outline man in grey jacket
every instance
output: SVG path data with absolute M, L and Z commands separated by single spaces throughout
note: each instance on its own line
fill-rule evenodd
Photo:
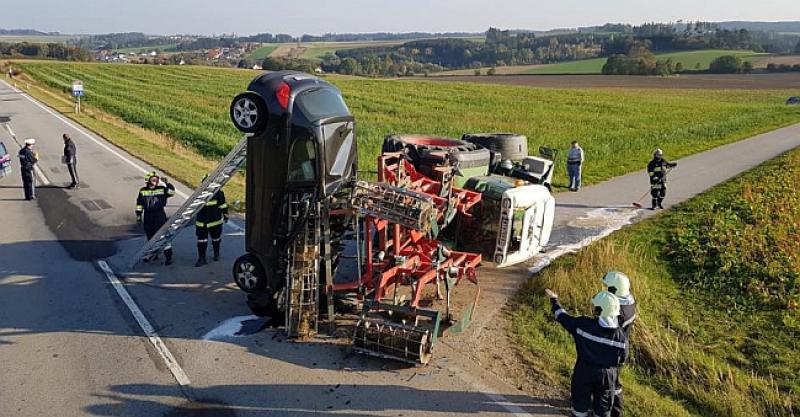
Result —
M 64 141 L 63 162 L 67 165 L 71 178 L 71 184 L 65 188 L 79 188 L 79 179 L 76 167 L 77 162 L 76 159 L 76 147 L 70 136 L 65 133 L 62 136 Z
M 570 191 L 576 192 L 580 189 L 581 183 L 581 177 L 582 165 L 584 161 L 584 152 L 577 141 L 572 141 L 572 146 L 569 151 L 567 157 L 567 171 L 569 178 L 569 187 Z

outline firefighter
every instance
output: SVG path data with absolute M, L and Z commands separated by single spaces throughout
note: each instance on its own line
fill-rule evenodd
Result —
M 36 180 L 34 170 L 35 165 L 38 161 L 38 153 L 33 151 L 33 147 L 37 141 L 33 138 L 29 138 L 24 140 L 24 145 L 20 150 L 18 154 L 20 161 L 20 169 L 23 185 L 25 201 L 35 200 L 36 198 L 35 192 L 36 184 Z
M 651 210 L 659 209 L 663 209 L 662 202 L 666 195 L 666 175 L 669 169 L 676 167 L 677 163 L 673 162 L 669 162 L 663 159 L 663 151 L 660 149 L 656 149 L 654 153 L 653 158 L 648 164 L 647 169 L 650 180 L 652 203 Z
M 228 205 L 226 201 L 224 192 L 220 189 L 209 202 L 198 212 L 195 225 L 196 229 L 198 255 L 198 259 L 195 265 L 197 267 L 207 264 L 206 253 L 208 245 L 208 238 L 211 237 L 214 256 L 213 260 L 218 262 L 219 258 L 223 223 L 227 223 L 228 219 Z M 205 182 L 207 175 L 203 179 Z
M 627 339 L 628 349 L 630 349 L 630 335 L 633 324 L 636 318 L 636 303 L 634 298 L 630 291 L 630 280 L 625 274 L 616 271 L 612 271 L 605 274 L 603 278 L 603 282 L 609 292 L 616 296 L 620 305 L 620 325 Z M 616 383 L 614 399 L 611 415 L 613 417 L 621 417 L 623 413 L 623 405 L 622 386 L 618 376 Z M 618 374 L 621 374 L 621 366 Z
M 169 198 L 175 195 L 175 189 L 173 185 L 169 183 L 167 178 L 163 178 L 164 185 L 159 184 L 160 177 L 154 171 L 146 174 L 145 179 L 146 185 L 140 189 L 137 197 L 136 208 L 137 224 L 143 224 L 148 241 L 157 232 L 166 221 L 167 217 L 165 211 L 165 207 Z M 164 249 L 165 261 L 165 265 L 170 265 L 172 262 L 172 251 L 171 244 L 167 244 Z M 157 252 L 153 257 L 145 260 L 147 262 L 158 258 Z
M 572 335 L 578 354 L 571 381 L 572 417 L 587 417 L 591 408 L 595 417 L 610 417 L 619 367 L 625 362 L 627 351 L 627 339 L 619 324 L 620 307 L 616 296 L 607 291 L 601 291 L 594 296 L 591 301 L 594 307 L 595 317 L 584 316 L 580 317 L 571 316 L 562 308 L 558 301 L 558 295 L 546 288 L 546 293 L 551 300 L 552 307 L 556 320 Z

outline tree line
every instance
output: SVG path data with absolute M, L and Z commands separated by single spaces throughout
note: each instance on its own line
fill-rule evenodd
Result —
M 27 42 L 13 43 L 0 42 L 0 56 L 13 58 L 18 57 L 66 60 L 69 61 L 89 61 L 93 59 L 92 53 L 86 49 L 73 45 L 67 45 L 60 43 L 31 43 Z

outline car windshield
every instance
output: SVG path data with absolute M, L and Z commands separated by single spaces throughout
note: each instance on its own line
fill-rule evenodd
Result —
M 330 88 L 319 88 L 311 90 L 305 91 L 301 93 L 296 97 L 295 102 L 309 121 L 316 121 L 324 118 L 338 116 L 348 116 L 350 113 L 342 97 L 334 90 Z

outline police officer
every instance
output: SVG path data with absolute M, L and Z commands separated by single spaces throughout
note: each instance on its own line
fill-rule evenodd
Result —
M 656 149 L 654 153 L 653 158 L 648 164 L 647 168 L 650 180 L 651 189 L 652 205 L 651 210 L 659 209 L 663 209 L 662 202 L 666 195 L 666 176 L 668 169 L 676 167 L 677 163 L 666 161 L 663 157 L 663 151 L 660 149 Z
M 24 140 L 24 145 L 20 150 L 18 154 L 20 161 L 20 169 L 23 185 L 25 200 L 35 200 L 36 198 L 35 192 L 36 182 L 34 171 L 35 164 L 38 162 L 38 153 L 32 151 L 36 141 L 34 138 L 29 138 Z
M 77 163 L 76 158 L 77 150 L 75 145 L 69 134 L 65 133 L 62 136 L 64 142 L 63 159 L 64 164 L 66 164 L 71 177 L 71 184 L 66 187 L 70 189 L 75 188 L 79 188 L 79 179 L 76 166 Z
M 630 333 L 634 322 L 636 318 L 636 302 L 630 290 L 630 279 L 624 274 L 617 271 L 612 271 L 605 274 L 603 278 L 603 282 L 609 292 L 616 296 L 620 305 L 620 325 L 626 337 L 628 345 L 628 349 L 630 349 Z M 621 417 L 623 408 L 622 386 L 618 376 L 616 384 L 614 399 L 611 415 L 613 417 Z M 621 375 L 621 366 L 619 372 Z
M 148 240 L 154 235 L 167 220 L 165 209 L 167 203 L 167 199 L 175 195 L 175 190 L 173 185 L 169 183 L 167 178 L 163 178 L 165 186 L 159 184 L 160 177 L 154 171 L 146 174 L 145 179 L 146 185 L 140 189 L 137 197 L 136 208 L 137 223 L 144 225 L 144 229 Z M 172 249 L 170 243 L 164 248 L 165 260 L 165 265 L 170 265 L 172 262 Z M 145 259 L 146 262 L 152 260 L 157 259 L 158 255 L 156 253 L 152 259 Z
M 198 212 L 195 225 L 196 229 L 198 255 L 198 259 L 195 265 L 197 267 L 207 264 L 206 255 L 209 235 L 211 236 L 214 256 L 214 261 L 219 261 L 222 230 L 223 226 L 228 220 L 228 205 L 226 201 L 224 192 L 220 189 L 209 202 Z M 202 179 L 205 181 L 207 175 Z
M 568 314 L 559 304 L 557 294 L 546 288 L 545 293 L 551 298 L 552 309 L 556 319 L 572 336 L 576 345 L 577 357 L 571 381 L 572 417 L 587 417 L 591 408 L 595 417 L 609 417 L 611 412 L 618 370 L 625 361 L 627 352 L 627 340 L 619 324 L 619 303 L 616 297 L 607 291 L 598 292 L 591 300 L 595 311 L 595 317 L 575 317 Z

